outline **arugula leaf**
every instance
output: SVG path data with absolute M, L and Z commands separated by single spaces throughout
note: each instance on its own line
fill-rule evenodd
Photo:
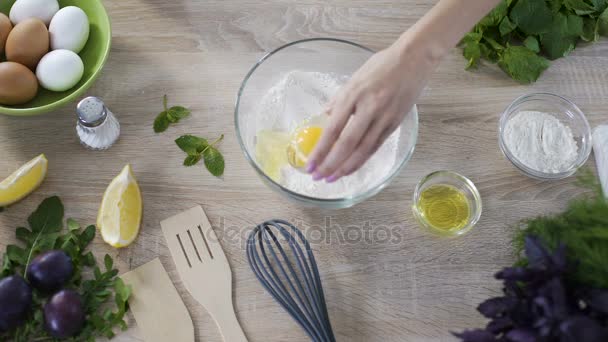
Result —
M 543 71 L 549 67 L 549 61 L 542 57 L 537 55 L 535 52 L 523 46 L 508 46 L 501 55 L 498 63 L 499 67 L 514 79 L 522 83 L 530 83 L 536 81 Z
M 211 146 L 203 153 L 205 165 L 209 172 L 216 177 L 220 177 L 224 173 L 225 163 L 224 159 L 222 155 L 218 150 Z
M 207 140 L 203 138 L 198 137 L 191 135 L 184 135 L 175 140 L 175 142 L 181 150 L 185 152 L 190 155 L 200 153 L 209 145 Z
M 154 133 L 158 133 L 166 131 L 170 124 L 179 122 L 183 118 L 187 117 L 190 113 L 190 110 L 182 106 L 174 106 L 168 109 L 167 102 L 167 95 L 163 95 L 163 106 L 164 110 L 158 114 L 154 121 L 153 129 L 154 128 Z
M 510 18 L 523 32 L 529 35 L 547 33 L 552 22 L 552 13 L 545 0 L 518 0 L 511 11 Z
M 107 270 L 103 272 L 96 267 L 94 269 L 95 278 L 84 280 L 85 268 L 94 267 L 96 263 L 94 255 L 86 250 L 95 237 L 96 228 L 93 224 L 82 229 L 79 223 L 72 219 L 67 220 L 67 229 L 63 229 L 64 207 L 57 196 L 45 199 L 29 218 L 30 229 L 19 227 L 15 232 L 17 239 L 22 242 L 22 246 L 8 245 L 2 260 L 1 277 L 25 271 L 32 257 L 39 253 L 54 249 L 64 250 L 70 257 L 74 266 L 74 275 L 65 287 L 76 289 L 83 297 L 87 314 L 84 328 L 80 334 L 69 341 L 95 341 L 96 337 L 113 337 L 115 327 L 126 328 L 124 317 L 128 308 L 127 301 L 131 291 L 117 278 L 118 270 L 114 269 L 112 259 L 107 255 L 104 261 Z M 11 331 L 0 333 L 0 340 L 17 341 L 54 341 L 44 329 L 43 306 L 47 295 L 34 290 L 33 297 L 33 309 L 26 323 Z M 114 305 L 117 309 L 112 313 L 110 300 L 113 292 L 114 294 Z M 102 309 L 111 312 L 107 316 L 99 313 Z
M 538 40 L 533 36 L 528 36 L 523 42 L 524 46 L 533 51 L 537 53 L 540 52 L 540 46 Z

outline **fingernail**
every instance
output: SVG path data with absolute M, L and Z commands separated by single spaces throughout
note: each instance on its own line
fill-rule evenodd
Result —
M 307 165 L 306 167 L 306 171 L 307 173 L 311 173 L 315 171 L 317 165 L 316 164 L 314 161 L 310 161 Z
M 338 176 L 334 174 L 335 175 L 332 175 L 327 178 L 326 177 L 326 182 L 328 183 L 332 183 L 336 181 L 339 177 Z
M 312 179 L 315 181 L 321 180 L 323 178 L 323 174 L 322 176 L 319 172 L 314 172 L 312 175 Z

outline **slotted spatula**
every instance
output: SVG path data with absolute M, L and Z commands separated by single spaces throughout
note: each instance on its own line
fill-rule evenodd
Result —
M 161 227 L 179 274 L 185 287 L 190 293 L 210 314 L 216 322 L 226 342 L 248 341 L 238 321 L 234 310 L 232 296 L 232 276 L 230 267 L 220 243 L 215 234 L 202 208 L 198 206 L 165 220 L 161 222 Z

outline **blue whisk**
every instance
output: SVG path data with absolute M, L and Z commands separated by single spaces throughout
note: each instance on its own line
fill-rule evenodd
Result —
M 335 337 L 333 333 L 327 309 L 322 286 L 316 262 L 309 244 L 301 231 L 291 224 L 282 220 L 271 220 L 258 225 L 249 236 L 247 244 L 247 255 L 249 263 L 253 271 L 264 287 L 275 299 L 297 322 L 306 332 L 314 342 L 336 342 Z

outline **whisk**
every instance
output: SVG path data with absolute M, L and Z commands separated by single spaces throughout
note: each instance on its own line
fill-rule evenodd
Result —
M 247 244 L 247 255 L 249 263 L 253 271 L 264 287 L 275 299 L 297 322 L 306 332 L 314 342 L 335 342 L 336 340 L 332 330 L 321 282 L 316 262 L 310 246 L 303 233 L 293 225 L 283 220 L 271 220 L 258 225 L 249 236 Z

